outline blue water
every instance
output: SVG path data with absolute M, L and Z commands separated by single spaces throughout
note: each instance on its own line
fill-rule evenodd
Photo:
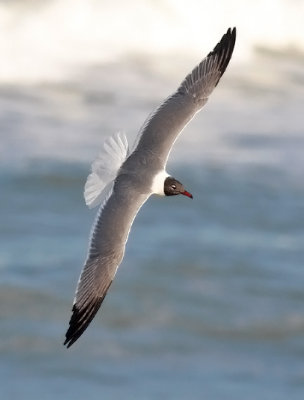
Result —
M 303 307 L 303 244 L 304 229 L 303 210 L 304 188 L 290 183 L 281 171 L 246 169 L 231 171 L 204 165 L 204 172 L 194 172 L 190 166 L 176 168 L 177 176 L 184 176 L 195 197 L 193 201 L 186 199 L 152 199 L 143 207 L 132 231 L 124 262 L 96 320 L 81 339 L 68 351 L 61 345 L 67 324 L 74 288 L 86 249 L 86 242 L 93 214 L 84 208 L 80 191 L 86 171 L 82 164 L 46 163 L 40 172 L 36 162 L 25 171 L 8 172 L 0 178 L 4 194 L 1 198 L 2 221 L 1 228 L 1 373 L 4 398 L 80 398 L 84 396 L 91 398 L 185 398 L 252 398 L 300 399 L 303 392 L 303 332 L 304 328 Z
M 91 68 L 69 82 L 28 85 L 0 85 L 0 92 L 0 207 L 1 213 L 0 236 L 0 387 L 1 399 L 148 399 L 301 400 L 304 395 L 304 206 L 303 161 L 304 141 L 302 125 L 303 73 L 298 71 L 302 59 L 290 58 L 290 72 L 283 57 L 262 54 L 255 59 L 262 77 L 272 67 L 275 76 L 270 83 L 251 74 L 246 75 L 241 67 L 230 68 L 206 107 L 187 128 L 175 146 L 168 170 L 183 183 L 195 198 L 151 198 L 140 211 L 131 232 L 124 260 L 99 313 L 84 335 L 68 351 L 62 344 L 67 327 L 76 284 L 86 253 L 88 236 L 96 212 L 85 209 L 82 192 L 92 162 L 106 136 L 123 127 L 132 139 L 144 119 L 159 102 L 175 88 L 186 72 L 170 74 L 171 59 L 161 61 L 168 66 L 160 75 L 157 65 L 134 60 Z

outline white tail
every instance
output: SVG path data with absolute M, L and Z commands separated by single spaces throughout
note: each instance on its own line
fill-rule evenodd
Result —
M 125 160 L 128 154 L 128 144 L 127 139 L 124 133 L 118 133 L 106 139 L 104 143 L 104 147 L 92 165 L 92 172 L 88 177 L 85 185 L 84 194 L 85 202 L 89 208 L 93 208 L 102 202 L 106 196 L 108 192 L 112 189 L 112 185 L 115 178 L 120 167 Z

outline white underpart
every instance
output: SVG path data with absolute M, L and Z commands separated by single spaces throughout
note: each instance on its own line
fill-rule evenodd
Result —
M 114 180 L 120 167 L 125 160 L 128 154 L 128 143 L 126 137 L 123 133 L 118 133 L 106 139 L 104 143 L 104 147 L 92 165 L 92 172 L 88 177 L 85 186 L 84 195 L 86 204 L 90 209 L 102 203 L 112 189 Z
M 165 179 L 170 175 L 164 170 L 162 170 L 154 176 L 151 188 L 152 193 L 155 194 L 163 196 L 165 195 L 164 190 L 164 185 Z

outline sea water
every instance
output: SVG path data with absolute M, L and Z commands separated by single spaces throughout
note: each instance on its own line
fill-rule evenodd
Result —
M 301 400 L 304 395 L 304 217 L 303 54 L 296 51 L 288 53 L 259 49 L 253 50 L 251 63 L 231 62 L 222 80 L 204 108 L 186 128 L 171 153 L 168 169 L 194 196 L 193 200 L 184 197 L 166 198 L 152 197 L 141 209 L 132 228 L 124 259 L 99 313 L 82 337 L 68 350 L 62 345 L 68 324 L 75 288 L 86 254 L 90 230 L 96 211 L 86 209 L 83 198 L 83 188 L 91 163 L 101 147 L 105 137 L 119 130 L 125 131 L 131 143 L 146 117 L 180 82 L 199 60 L 195 57 L 179 55 L 140 56 L 131 52 L 130 57 L 90 64 L 60 81 L 53 79 L 31 82 L 23 77 L 19 83 L 3 80 L 0 86 L 0 210 L 1 215 L 0 234 L 0 395 L 4 399 L 161 399 Z

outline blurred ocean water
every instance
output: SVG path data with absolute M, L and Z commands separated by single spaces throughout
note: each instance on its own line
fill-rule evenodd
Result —
M 88 237 L 95 213 L 86 209 L 83 198 L 83 187 L 91 164 L 106 136 L 123 129 L 131 142 L 147 116 L 180 82 L 199 60 L 196 55 L 179 53 L 141 56 L 134 51 L 115 60 L 91 61 L 63 80 L 51 79 L 34 82 L 23 77 L 15 82 L 0 77 L 0 275 L 0 391 L 2 399 L 101 399 L 220 399 L 301 400 L 304 394 L 304 256 L 303 111 L 304 54 L 298 49 L 278 47 L 253 46 L 250 63 L 233 58 L 228 70 L 206 106 L 187 127 L 175 145 L 168 167 L 169 172 L 181 180 L 194 196 L 193 200 L 152 198 L 144 205 L 136 219 L 130 235 L 125 257 L 100 312 L 82 338 L 68 351 L 62 346 L 76 284 L 86 254 Z

